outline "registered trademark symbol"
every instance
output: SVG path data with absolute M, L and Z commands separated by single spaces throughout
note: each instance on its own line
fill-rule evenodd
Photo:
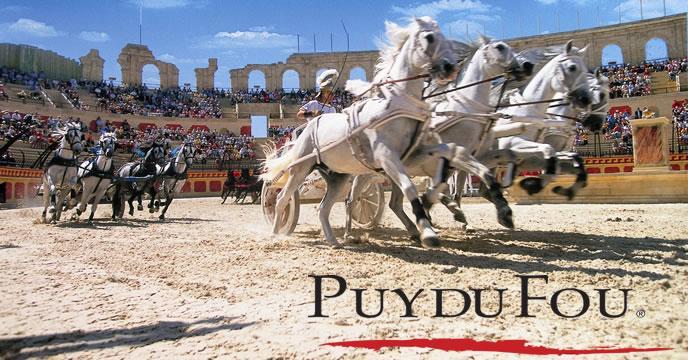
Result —
M 636 316 L 639 318 L 641 318 L 645 317 L 646 313 L 645 310 L 641 309 L 636 312 Z

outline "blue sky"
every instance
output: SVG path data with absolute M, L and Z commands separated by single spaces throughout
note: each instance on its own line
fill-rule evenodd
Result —
M 76 59 L 96 47 L 106 61 L 104 76 L 122 77 L 116 58 L 125 43 L 139 43 L 139 12 L 142 7 L 143 27 L 143 44 L 147 45 L 158 59 L 174 63 L 180 68 L 180 83 L 195 83 L 193 68 L 206 66 L 208 57 L 218 57 L 219 69 L 216 75 L 216 87 L 230 87 L 228 70 L 252 63 L 269 63 L 286 60 L 287 56 L 297 51 L 297 33 L 302 52 L 312 52 L 314 34 L 318 51 L 330 51 L 330 34 L 332 34 L 334 51 L 346 51 L 346 42 L 341 22 L 345 23 L 350 32 L 350 50 L 370 50 L 375 48 L 375 40 L 383 34 L 385 20 L 402 21 L 412 15 L 429 15 L 436 18 L 447 35 L 456 39 L 474 38 L 480 31 L 497 38 L 505 38 L 577 29 L 580 15 L 581 28 L 618 23 L 640 19 L 640 0 L 526 0 L 520 1 L 490 0 L 385 1 L 363 0 L 329 1 L 270 1 L 170 0 L 32 1 L 1 0 L 0 5 L 0 42 L 23 43 L 55 51 L 62 55 Z M 643 0 L 644 18 L 664 15 L 664 0 Z M 667 15 L 688 11 L 688 0 L 665 0 Z M 147 66 L 144 70 L 144 81 L 158 82 L 156 71 Z

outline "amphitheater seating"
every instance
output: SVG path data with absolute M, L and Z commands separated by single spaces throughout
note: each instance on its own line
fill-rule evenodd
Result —
M 633 111 L 631 107 L 627 105 L 622 105 L 620 106 L 616 106 L 610 107 L 609 111 L 608 112 L 609 114 L 613 114 L 617 111 L 621 112 L 619 113 L 623 113 L 625 112 L 629 114 L 633 114 Z
M 183 126 L 179 124 L 165 124 L 164 128 L 166 129 L 175 130 L 180 129 L 178 130 L 183 130 Z
M 139 123 L 138 126 L 139 130 L 144 132 L 149 129 L 155 129 L 157 128 L 156 124 L 152 123 Z
M 208 126 L 199 124 L 194 124 L 196 125 L 192 125 L 189 129 L 189 132 L 198 131 L 210 131 L 210 129 Z
M 677 92 L 676 82 L 671 80 L 666 70 L 661 72 L 655 72 L 651 73 L 652 87 L 652 94 L 660 94 L 673 92 Z

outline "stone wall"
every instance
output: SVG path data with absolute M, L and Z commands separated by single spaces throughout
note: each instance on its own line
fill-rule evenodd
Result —
M 43 71 L 48 79 L 68 80 L 73 79 L 81 79 L 81 67 L 79 62 L 60 55 L 54 52 L 27 45 L 2 43 L 0 46 L 0 66 L 4 66 L 22 71 L 28 73 L 34 72 L 38 73 Z
M 590 69 L 602 65 L 602 52 L 605 46 L 615 44 L 622 48 L 624 63 L 639 63 L 645 60 L 645 44 L 653 38 L 663 39 L 667 46 L 668 56 L 675 58 L 688 56 L 686 27 L 688 23 L 688 13 L 676 15 L 580 30 L 508 39 L 503 40 L 518 50 L 529 48 L 564 44 L 569 40 L 573 40 L 575 45 L 581 47 L 589 45 L 585 58 Z M 353 68 L 360 67 L 364 69 L 368 80 L 372 77 L 374 66 L 378 56 L 378 51 L 350 51 L 345 63 L 346 52 L 316 53 L 297 53 L 288 57 L 286 63 L 260 64 L 250 64 L 240 69 L 229 70 L 233 89 L 247 89 L 249 75 L 253 70 L 261 71 L 265 77 L 265 88 L 270 89 L 284 88 L 283 76 L 286 71 L 293 70 L 299 74 L 299 84 L 301 88 L 314 88 L 317 71 L 324 68 L 334 68 L 338 70 L 344 66 L 338 86 L 343 87 Z

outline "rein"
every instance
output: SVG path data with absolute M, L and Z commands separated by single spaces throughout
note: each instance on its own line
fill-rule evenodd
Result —
M 553 98 L 555 99 L 544 100 L 525 102 L 522 103 L 508 104 L 500 106 L 502 108 L 518 106 L 532 105 L 535 104 L 550 103 L 565 100 L 562 98 Z M 556 107 L 568 105 L 565 103 L 561 103 L 563 104 L 559 104 L 551 106 L 549 107 Z
M 399 79 L 392 79 L 376 83 L 371 84 L 371 86 L 365 91 L 359 94 L 358 97 L 360 97 L 369 92 L 374 88 L 389 84 L 393 84 L 421 79 L 428 79 L 428 80 L 432 77 L 428 74 L 420 74 L 422 75 L 417 75 Z
M 448 90 L 443 91 L 436 93 L 432 93 L 428 95 L 423 97 L 423 100 L 434 97 L 442 95 L 474 86 L 487 82 L 490 82 L 501 78 L 507 76 L 507 73 L 502 73 L 502 74 L 494 76 L 490 78 L 485 79 L 475 82 L 461 86 Z

